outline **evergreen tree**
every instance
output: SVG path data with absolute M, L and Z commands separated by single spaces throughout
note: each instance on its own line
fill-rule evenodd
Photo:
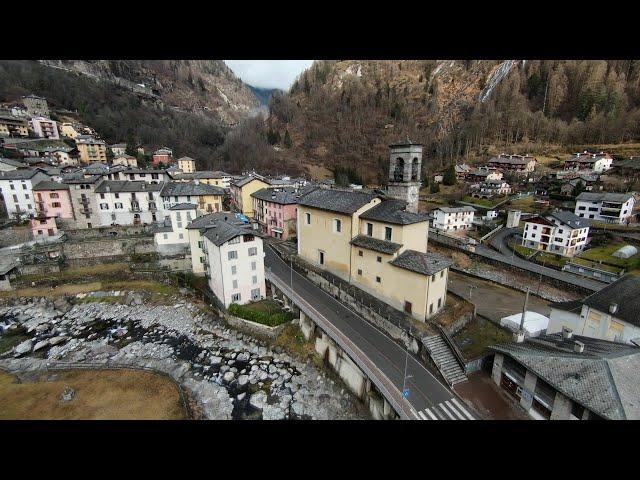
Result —
M 291 148 L 293 144 L 292 143 L 288 129 L 285 130 L 284 142 L 284 146 L 287 148 Z
M 451 185 L 455 185 L 457 180 L 456 177 L 455 167 L 452 163 L 447 169 L 444 174 L 443 178 L 443 182 L 444 184 L 449 186 Z
M 439 183 L 437 183 L 433 182 L 430 187 L 430 193 L 435 194 L 435 193 L 439 193 L 440 191 Z
M 585 190 L 585 186 L 583 182 L 582 181 L 578 181 L 572 191 L 572 196 L 576 197 Z

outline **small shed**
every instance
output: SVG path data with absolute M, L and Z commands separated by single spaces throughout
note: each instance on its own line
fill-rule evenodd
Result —
M 17 275 L 17 270 L 18 264 L 13 259 L 0 257 L 0 291 L 9 291 L 13 289 L 10 283 L 10 279 L 15 279 Z
M 630 245 L 625 245 L 612 254 L 612 256 L 623 259 L 627 259 L 637 254 L 638 253 L 638 249 L 634 246 Z
M 533 311 L 526 311 L 524 324 L 523 327 L 525 332 L 525 336 L 530 337 L 535 337 L 546 331 L 549 323 L 549 318 L 543 315 Z M 522 316 L 522 312 L 505 317 L 500 320 L 500 325 L 505 327 L 515 332 L 519 330 Z

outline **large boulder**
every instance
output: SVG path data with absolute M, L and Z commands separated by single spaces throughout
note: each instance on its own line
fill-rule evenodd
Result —
M 14 350 L 16 354 L 20 355 L 24 354 L 29 353 L 32 351 L 33 344 L 32 340 L 28 339 L 29 340 L 26 340 L 14 347 Z
M 256 408 L 262 410 L 266 404 L 267 400 L 267 394 L 263 391 L 259 391 L 253 394 L 252 394 L 249 400 L 250 405 L 251 405 Z

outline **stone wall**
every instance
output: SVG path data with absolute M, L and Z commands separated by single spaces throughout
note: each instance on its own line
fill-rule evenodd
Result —
M 60 272 L 60 265 L 56 262 L 50 262 L 52 263 L 25 264 L 20 266 L 20 271 L 21 275 L 40 274 L 55 273 Z
M 104 257 L 116 257 L 126 255 L 155 253 L 155 247 L 152 237 L 134 237 L 132 238 L 105 238 L 93 240 L 75 241 L 69 241 L 62 244 L 62 253 L 69 259 L 92 259 Z
M 11 226 L 4 228 L 0 229 L 0 248 L 16 245 L 31 241 L 33 240 L 31 229 L 27 226 L 21 227 Z
M 223 320 L 235 329 L 244 333 L 264 339 L 275 340 L 279 335 L 286 325 L 285 323 L 276 327 L 272 327 L 237 317 L 224 312 L 220 312 Z
M 107 237 L 117 238 L 121 237 L 144 236 L 148 236 L 153 240 L 153 236 L 150 225 L 134 225 L 130 226 L 118 226 L 96 227 L 89 229 L 65 229 L 65 232 L 70 241 L 77 241 L 97 239 L 103 239 Z

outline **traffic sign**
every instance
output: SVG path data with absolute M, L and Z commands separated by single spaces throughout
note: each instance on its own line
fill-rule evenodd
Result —
M 402 392 L 403 399 L 404 397 L 405 399 L 409 397 L 409 393 L 410 393 L 409 389 L 404 389 Z

